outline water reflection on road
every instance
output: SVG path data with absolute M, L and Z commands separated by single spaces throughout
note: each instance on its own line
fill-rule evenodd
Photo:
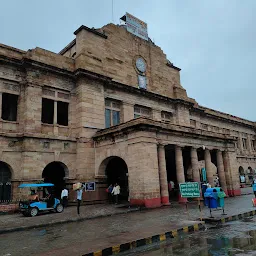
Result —
M 124 253 L 118 255 L 121 256 L 154 256 L 176 255 L 185 256 L 205 256 L 234 255 L 238 256 L 247 255 L 256 255 L 256 217 L 252 218 L 248 218 L 241 221 L 231 222 L 223 225 L 213 226 L 208 226 L 207 230 L 198 232 L 193 234 L 189 234 L 174 238 L 174 239 L 154 245 L 147 246 Z

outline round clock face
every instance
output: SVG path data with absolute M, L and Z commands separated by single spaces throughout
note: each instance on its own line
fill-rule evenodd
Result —
M 138 58 L 136 61 L 136 67 L 140 72 L 144 73 L 146 70 L 146 64 L 144 60 L 142 59 L 144 58 Z

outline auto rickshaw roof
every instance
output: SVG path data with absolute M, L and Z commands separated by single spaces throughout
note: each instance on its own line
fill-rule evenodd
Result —
M 22 184 L 18 187 L 20 188 L 24 188 L 35 187 L 33 188 L 38 187 L 51 187 L 55 185 L 51 183 L 43 183 L 37 184 L 29 183 L 27 184 Z

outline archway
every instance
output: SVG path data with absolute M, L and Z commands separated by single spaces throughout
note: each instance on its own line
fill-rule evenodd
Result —
M 250 183 L 254 182 L 253 181 L 254 176 L 253 178 L 253 176 L 254 174 L 252 169 L 249 165 L 248 169 L 247 173 L 248 171 L 248 178 Z
M 64 177 L 68 176 L 68 169 L 65 164 L 64 164 L 61 162 L 51 162 L 45 167 L 42 174 L 42 178 L 44 178 L 44 182 L 54 183 L 54 190 L 49 191 L 52 193 L 58 198 L 60 198 L 61 192 L 65 185 L 65 182 Z
M 105 166 L 105 173 L 107 177 L 107 181 L 108 185 L 117 183 L 119 184 L 121 189 L 120 194 L 120 199 L 123 200 L 128 200 L 129 193 L 128 174 L 128 168 L 125 162 L 122 158 L 115 156 L 107 158 L 103 162 L 101 168 Z
M 11 199 L 11 169 L 9 165 L 7 163 L 0 161 L 0 202 L 3 201 L 3 202 L 12 200 Z
M 245 174 L 244 170 L 242 166 L 240 166 L 239 169 L 240 184 L 241 183 L 246 183 Z

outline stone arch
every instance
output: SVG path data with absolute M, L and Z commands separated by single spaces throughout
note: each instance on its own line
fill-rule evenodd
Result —
M 0 161 L 0 201 L 9 201 L 11 200 L 12 190 L 11 184 L 12 176 L 13 171 L 9 164 L 5 163 L 7 162 Z
M 245 175 L 245 172 L 243 167 L 241 166 L 239 166 L 239 175 Z
M 129 192 L 128 175 L 128 167 L 124 159 L 118 156 L 112 156 L 108 157 L 102 161 L 99 167 L 99 173 L 106 176 L 108 185 L 117 183 L 120 185 L 121 189 L 121 195 L 120 193 L 121 199 L 126 199 L 127 201 Z
M 68 177 L 69 173 L 69 171 L 66 165 L 62 162 L 57 161 L 53 161 L 46 165 L 42 173 L 42 177 L 44 180 L 44 182 L 49 182 L 55 184 L 54 191 L 55 196 L 59 198 L 62 190 L 64 188 L 65 184 L 65 177 Z

